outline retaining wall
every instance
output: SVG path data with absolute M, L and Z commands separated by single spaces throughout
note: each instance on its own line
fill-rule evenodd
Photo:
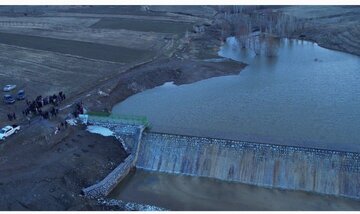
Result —
M 93 198 L 98 198 L 107 196 L 119 183 L 123 179 L 124 179 L 129 172 L 132 167 L 134 167 L 134 161 L 135 155 L 130 155 L 125 159 L 126 160 L 117 167 L 101 181 L 100 182 L 89 187 L 83 189 L 82 192 L 86 197 Z
M 89 187 L 83 189 L 82 192 L 86 197 L 93 198 L 99 198 L 107 196 L 123 179 L 127 176 L 130 171 L 135 165 L 137 158 L 138 150 L 140 142 L 144 128 L 143 126 L 136 126 L 118 125 L 102 123 L 95 123 L 95 122 L 91 124 L 103 126 L 110 129 L 115 132 L 116 137 L 124 144 L 129 148 L 130 154 L 126 159 L 102 180 L 96 184 Z
M 288 146 L 282 146 L 276 145 L 226 140 L 155 133 L 144 133 L 140 147 L 136 167 L 148 170 L 171 173 L 176 173 L 197 176 L 209 177 L 229 181 L 233 181 L 267 187 L 273 187 L 294 190 L 301 190 L 360 199 L 360 153 L 344 152 Z

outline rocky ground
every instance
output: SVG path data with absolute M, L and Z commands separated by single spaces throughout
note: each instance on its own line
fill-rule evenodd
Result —
M 203 60 L 217 57 L 217 52 L 221 42 L 217 36 L 219 31 L 212 24 L 212 16 L 217 13 L 216 7 L 178 7 L 174 8 L 129 6 L 121 9 L 109 6 L 93 7 L 89 6 L 43 7 L 26 8 L 0 7 L 0 31 L 5 37 L 7 42 L 0 42 L 0 85 L 13 83 L 18 85 L 17 89 L 25 89 L 30 100 L 39 95 L 49 95 L 63 90 L 68 97 L 61 105 L 60 115 L 50 120 L 44 120 L 34 117 L 29 125 L 21 113 L 25 106 L 23 100 L 13 105 L 0 104 L 0 125 L 9 124 L 6 117 L 7 112 L 16 112 L 19 119 L 13 123 L 22 124 L 22 132 L 0 143 L 0 194 L 0 210 L 107 210 L 95 201 L 85 199 L 79 195 L 81 188 L 91 185 L 100 180 L 126 157 L 124 150 L 115 139 L 89 133 L 82 127 L 69 127 L 54 136 L 54 129 L 71 111 L 75 102 L 83 101 L 86 108 L 93 110 L 109 111 L 113 105 L 138 92 L 172 81 L 176 84 L 189 83 L 216 76 L 235 74 L 247 65 L 230 61 L 217 63 Z M 196 27 L 186 33 L 182 32 L 161 32 L 141 31 L 141 26 L 137 29 L 127 29 L 125 25 L 108 28 L 108 25 L 92 27 L 106 18 L 118 19 L 157 20 L 173 26 L 178 22 L 192 24 Z M 352 44 L 343 35 L 342 40 L 324 39 L 324 35 L 337 35 L 335 30 L 324 22 L 322 30 L 313 29 L 307 38 L 314 40 L 326 47 L 335 47 L 330 41 L 334 41 L 341 50 L 357 54 L 357 45 L 349 49 L 345 44 Z M 118 52 L 133 53 L 128 56 L 118 54 L 118 58 L 105 59 L 95 55 L 102 48 L 107 48 L 108 52 Z M 345 31 L 355 36 L 352 40 L 359 41 L 356 28 L 348 24 Z M 21 44 L 6 37 L 8 33 L 22 35 Z M 43 36 L 47 39 L 46 45 L 40 42 L 36 44 L 25 38 L 31 38 L 39 41 Z M 348 12 L 342 12 L 340 16 L 347 16 Z M 136 53 L 150 52 L 143 56 Z M 350 18 L 343 22 L 350 23 Z M 289 11 L 295 14 L 290 7 Z M 80 52 L 77 47 L 83 48 Z

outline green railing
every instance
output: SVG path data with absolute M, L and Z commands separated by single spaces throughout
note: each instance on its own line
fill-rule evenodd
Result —
M 111 113 L 107 112 L 97 112 L 91 111 L 93 112 L 87 112 L 88 115 L 91 116 L 89 115 L 94 116 L 102 116 L 107 117 L 111 115 Z
M 126 124 L 135 125 L 144 125 L 145 127 L 149 127 L 150 125 L 149 121 L 148 121 L 147 117 L 143 116 L 131 115 L 120 115 L 114 114 L 116 115 L 106 112 L 88 112 L 87 114 L 89 115 L 89 119 L 101 121 L 106 122 L 122 123 Z

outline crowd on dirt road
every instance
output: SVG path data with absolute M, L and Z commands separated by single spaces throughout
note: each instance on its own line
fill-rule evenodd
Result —
M 29 114 L 42 116 L 45 119 L 50 119 L 50 117 L 52 117 L 57 116 L 57 115 L 59 111 L 57 107 L 66 97 L 65 95 L 62 91 L 57 94 L 52 95 L 50 96 L 42 97 L 41 95 L 37 96 L 35 100 L 32 101 L 26 100 L 27 107 L 26 109 L 22 111 L 23 115 L 27 117 Z M 43 111 L 42 107 L 49 105 L 50 104 L 54 105 L 53 106 L 50 111 Z
M 61 91 L 59 93 L 44 97 L 40 95 L 33 100 L 25 99 L 26 107 L 22 112 L 23 116 L 26 118 L 30 126 L 31 122 L 31 118 L 34 116 L 39 116 L 43 119 L 49 119 L 54 118 L 58 115 L 59 111 L 58 107 L 60 103 L 66 99 L 66 95 Z M 84 108 L 82 102 L 77 102 L 72 114 L 75 118 L 84 113 Z M 59 133 L 59 131 L 67 128 L 68 124 L 66 120 L 61 122 L 56 126 L 55 130 L 55 134 Z M 7 114 L 9 122 L 17 119 L 15 112 L 12 112 Z M 44 109 L 44 107 L 50 105 L 52 107 Z
M 16 120 L 16 116 L 15 112 L 11 113 L 8 113 L 7 116 L 9 121 Z
M 35 116 L 39 116 L 43 119 L 49 119 L 53 118 L 57 116 L 59 112 L 58 105 L 63 101 L 66 99 L 66 95 L 61 90 L 59 93 L 44 97 L 40 95 L 35 98 L 36 99 L 32 100 L 25 99 L 26 107 L 22 112 L 23 116 L 26 118 L 29 123 L 30 126 L 31 123 L 31 117 Z M 12 112 L 7 114 L 8 119 L 9 121 L 13 121 L 17 120 L 16 112 Z M 68 125 L 66 121 L 62 121 L 56 128 L 57 132 L 61 129 L 66 128 Z M 51 107 L 44 110 L 44 107 L 50 105 L 51 105 Z

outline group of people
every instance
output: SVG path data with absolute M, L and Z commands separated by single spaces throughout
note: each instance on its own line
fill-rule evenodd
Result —
M 73 112 L 73 115 L 75 118 L 79 116 L 79 114 L 83 114 L 84 112 L 84 110 L 83 103 L 81 102 L 77 103 L 76 102 L 75 108 Z M 66 121 L 62 122 L 55 128 L 55 134 L 59 133 L 61 131 L 59 130 L 66 129 L 68 126 L 68 122 Z M 57 113 L 58 112 L 55 112 L 55 116 Z
M 65 121 L 63 122 L 62 122 L 57 126 L 55 130 L 55 134 L 56 134 L 62 129 L 66 129 L 68 127 L 68 123 Z
M 62 91 L 57 94 L 54 94 L 50 96 L 42 97 L 41 95 L 37 96 L 35 100 L 30 101 L 26 99 L 26 103 L 27 107 L 22 112 L 24 116 L 28 119 L 30 125 L 31 118 L 30 120 L 29 114 L 42 116 L 42 118 L 47 119 L 49 119 L 53 117 L 56 117 L 59 112 L 59 110 L 57 107 L 62 101 L 66 99 L 65 95 Z M 84 103 L 80 102 L 75 105 L 75 108 L 73 112 L 73 115 L 75 118 L 79 116 L 79 114 L 84 114 L 84 109 L 83 104 Z M 69 126 L 67 121 L 62 121 L 55 129 L 55 134 L 56 134 L 61 131 L 59 130 L 65 129 Z M 16 120 L 16 115 L 14 111 L 13 113 L 11 113 L 7 114 L 9 121 Z M 48 105 L 50 104 L 54 105 L 47 109 L 47 111 L 43 110 L 43 107 Z
M 83 104 L 82 102 L 78 103 L 77 103 L 75 107 L 75 109 L 73 113 L 73 114 L 75 118 L 79 116 L 79 114 L 83 114 L 84 113 L 84 109 Z
M 26 117 L 29 122 L 30 125 L 31 122 L 31 117 L 29 117 L 30 113 L 32 115 L 38 115 L 45 119 L 49 119 L 58 115 L 59 111 L 57 107 L 62 101 L 66 99 L 65 95 L 61 90 L 58 94 L 54 94 L 50 96 L 42 97 L 41 95 L 37 96 L 35 100 L 29 101 L 31 100 L 26 99 L 26 103 L 27 107 L 22 111 L 22 114 Z M 75 118 L 79 116 L 79 114 L 84 114 L 84 109 L 83 104 L 84 103 L 80 102 L 75 105 L 75 108 L 72 114 Z M 59 133 L 60 131 L 65 129 L 68 128 L 69 123 L 65 120 L 55 127 L 55 134 Z M 9 121 L 16 120 L 16 115 L 14 111 L 13 113 L 6 114 L 9 120 Z M 53 105 L 48 108 L 44 109 L 43 107 L 49 105 Z
M 44 111 L 44 113 L 41 109 L 37 110 L 39 111 L 39 116 L 40 114 L 43 118 L 44 119 L 50 119 L 52 117 L 56 117 L 59 111 L 59 109 L 54 107 L 52 107 L 50 111 Z
M 56 94 L 49 96 L 43 98 L 40 94 L 36 99 L 32 101 L 26 100 L 27 107 L 23 112 L 24 115 L 27 116 L 31 113 L 35 115 L 40 115 L 45 119 L 49 119 L 51 114 L 51 116 L 56 116 L 59 110 L 58 109 L 53 107 L 50 111 L 51 112 L 43 112 L 41 108 L 49 104 L 53 104 L 54 106 L 58 106 L 58 104 L 66 98 L 64 92 L 60 91 L 57 96 Z
M 16 120 L 16 116 L 15 112 L 11 113 L 8 113 L 7 116 L 9 121 Z

